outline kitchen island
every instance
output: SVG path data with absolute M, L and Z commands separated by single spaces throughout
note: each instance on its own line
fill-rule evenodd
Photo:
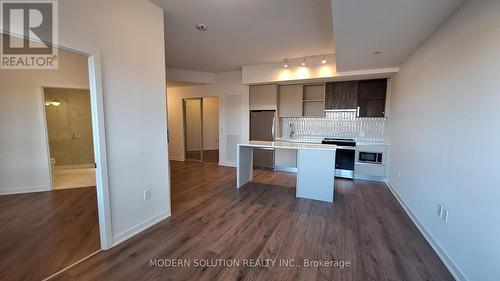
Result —
M 336 145 L 328 145 L 308 143 L 297 143 L 278 141 L 274 142 L 264 141 L 251 141 L 238 144 L 237 153 L 237 187 L 240 188 L 252 180 L 253 172 L 253 148 L 288 149 L 297 150 L 297 169 L 296 192 L 296 197 L 311 199 L 329 202 L 333 202 L 334 194 L 335 161 Z

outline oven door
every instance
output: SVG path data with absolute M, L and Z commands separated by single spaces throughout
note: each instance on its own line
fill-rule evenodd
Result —
M 351 150 L 337 149 L 336 153 L 335 174 L 337 177 L 350 178 L 350 179 L 354 178 L 355 153 L 355 150 Z

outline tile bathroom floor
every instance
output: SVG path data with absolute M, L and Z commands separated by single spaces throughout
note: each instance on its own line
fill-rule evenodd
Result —
M 55 190 L 76 188 L 96 186 L 95 168 L 81 168 L 79 169 L 53 169 L 53 189 Z

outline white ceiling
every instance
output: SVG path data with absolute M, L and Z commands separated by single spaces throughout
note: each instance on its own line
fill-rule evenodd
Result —
M 337 0 L 332 0 L 334 34 L 337 59 L 337 70 L 342 71 L 377 68 L 396 67 L 401 65 L 407 57 L 449 18 L 466 0 Z M 381 51 L 380 55 L 375 55 L 373 51 Z
M 330 54 L 334 52 L 334 48 L 330 0 L 177 0 L 152 0 L 165 10 L 165 20 L 167 59 L 167 67 L 200 71 L 217 72 L 228 71 L 241 69 L 242 66 L 280 61 L 286 57 L 293 58 L 312 55 Z M 208 25 L 208 30 L 204 32 L 196 30 L 194 26 L 201 23 Z

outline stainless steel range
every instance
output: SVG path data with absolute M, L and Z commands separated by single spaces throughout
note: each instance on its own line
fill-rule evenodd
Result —
M 354 179 L 354 171 L 355 155 L 356 143 L 354 139 L 329 138 L 325 138 L 322 140 L 322 144 L 326 144 L 337 145 L 336 155 L 335 172 L 335 177 Z

